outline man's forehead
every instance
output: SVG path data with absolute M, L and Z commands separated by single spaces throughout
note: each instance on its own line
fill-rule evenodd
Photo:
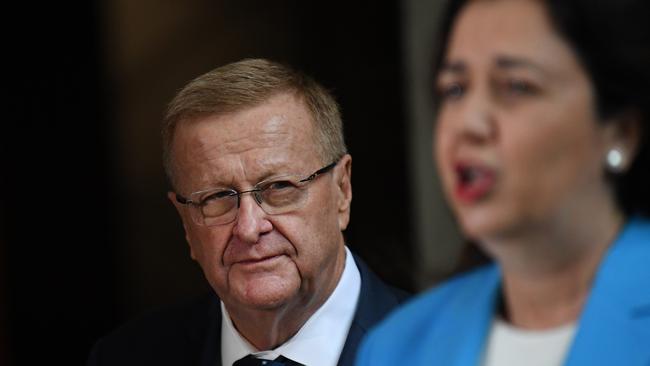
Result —
M 189 122 L 179 129 L 176 142 L 180 173 L 192 176 L 191 180 L 202 187 L 203 185 L 245 180 L 251 183 L 279 174 L 305 174 L 303 170 L 313 169 L 320 162 L 318 150 L 314 140 L 311 120 L 306 108 L 295 108 L 297 103 L 287 104 L 287 99 L 271 101 L 265 105 L 228 115 L 206 117 Z
M 216 186 L 230 187 L 237 189 L 248 189 L 252 186 L 262 181 L 287 175 L 303 175 L 308 174 L 319 167 L 317 158 L 313 155 L 289 154 L 269 149 L 258 149 L 259 154 L 243 155 L 224 155 L 212 161 L 197 162 L 188 172 L 187 177 L 193 186 L 194 191 Z
M 232 112 L 204 116 L 185 121 L 179 128 L 197 134 L 204 134 L 212 131 L 216 133 L 210 138 L 231 141 L 244 140 L 248 138 L 253 139 L 257 138 L 263 140 L 268 137 L 285 134 L 285 138 L 311 138 L 313 126 L 311 114 L 302 100 L 290 94 L 278 94 L 261 103 Z
M 192 155 L 199 154 L 219 155 L 244 154 L 252 150 L 265 148 L 272 149 L 290 148 L 304 152 L 314 147 L 312 132 L 308 123 L 304 123 L 298 120 L 294 116 L 286 114 L 276 114 L 264 116 L 247 118 L 230 118 L 226 116 L 214 118 L 208 118 L 187 125 L 179 132 L 177 142 L 179 147 Z

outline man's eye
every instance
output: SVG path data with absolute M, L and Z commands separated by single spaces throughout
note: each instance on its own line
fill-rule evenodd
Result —
M 283 190 L 293 188 L 296 186 L 290 181 L 275 181 L 275 182 L 268 183 L 270 184 L 266 187 L 266 189 L 277 190 Z
M 232 196 L 236 194 L 232 191 L 226 190 L 222 191 L 220 191 L 214 192 L 202 198 L 201 203 L 201 205 L 205 205 L 215 201 L 221 200 L 228 197 Z

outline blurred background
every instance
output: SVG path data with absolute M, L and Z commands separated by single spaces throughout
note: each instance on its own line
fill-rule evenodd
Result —
M 9 113 L 3 115 L 0 226 L 0 365 L 84 364 L 92 343 L 119 324 L 153 308 L 189 299 L 209 289 L 197 265 L 191 261 L 175 209 L 166 199 L 167 185 L 161 163 L 159 126 L 167 101 L 189 80 L 220 65 L 248 57 L 263 57 L 285 62 L 308 73 L 332 91 L 342 107 L 347 145 L 353 157 L 353 204 L 351 224 L 345 235 L 348 244 L 388 283 L 414 291 L 428 287 L 449 274 L 457 263 L 460 241 L 439 192 L 431 156 L 432 107 L 428 99 L 430 54 L 441 0 L 331 1 L 189 0 L 182 1 L 114 0 L 73 2 L 15 2 L 5 7 L 5 92 Z

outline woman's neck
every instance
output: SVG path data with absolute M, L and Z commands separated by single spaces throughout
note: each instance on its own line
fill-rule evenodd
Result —
M 543 329 L 555 327 L 576 321 L 579 317 L 590 291 L 591 285 L 598 267 L 606 251 L 620 229 L 623 221 L 618 211 L 614 210 L 609 213 L 586 217 L 589 222 L 564 224 L 568 221 L 530 231 L 527 235 L 485 244 L 501 266 L 503 275 L 503 296 L 506 319 L 515 326 L 530 329 Z

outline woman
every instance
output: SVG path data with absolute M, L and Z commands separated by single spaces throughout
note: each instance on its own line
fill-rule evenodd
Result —
M 650 38 L 646 19 L 650 14 L 646 0 L 600 1 L 475 0 L 450 2 L 443 26 L 441 48 L 435 70 L 438 110 L 434 153 L 447 198 L 465 235 L 479 246 L 495 262 L 455 278 L 424 294 L 393 314 L 366 339 L 357 363 L 364 365 L 650 365 L 650 242 L 648 156 L 650 121 Z

